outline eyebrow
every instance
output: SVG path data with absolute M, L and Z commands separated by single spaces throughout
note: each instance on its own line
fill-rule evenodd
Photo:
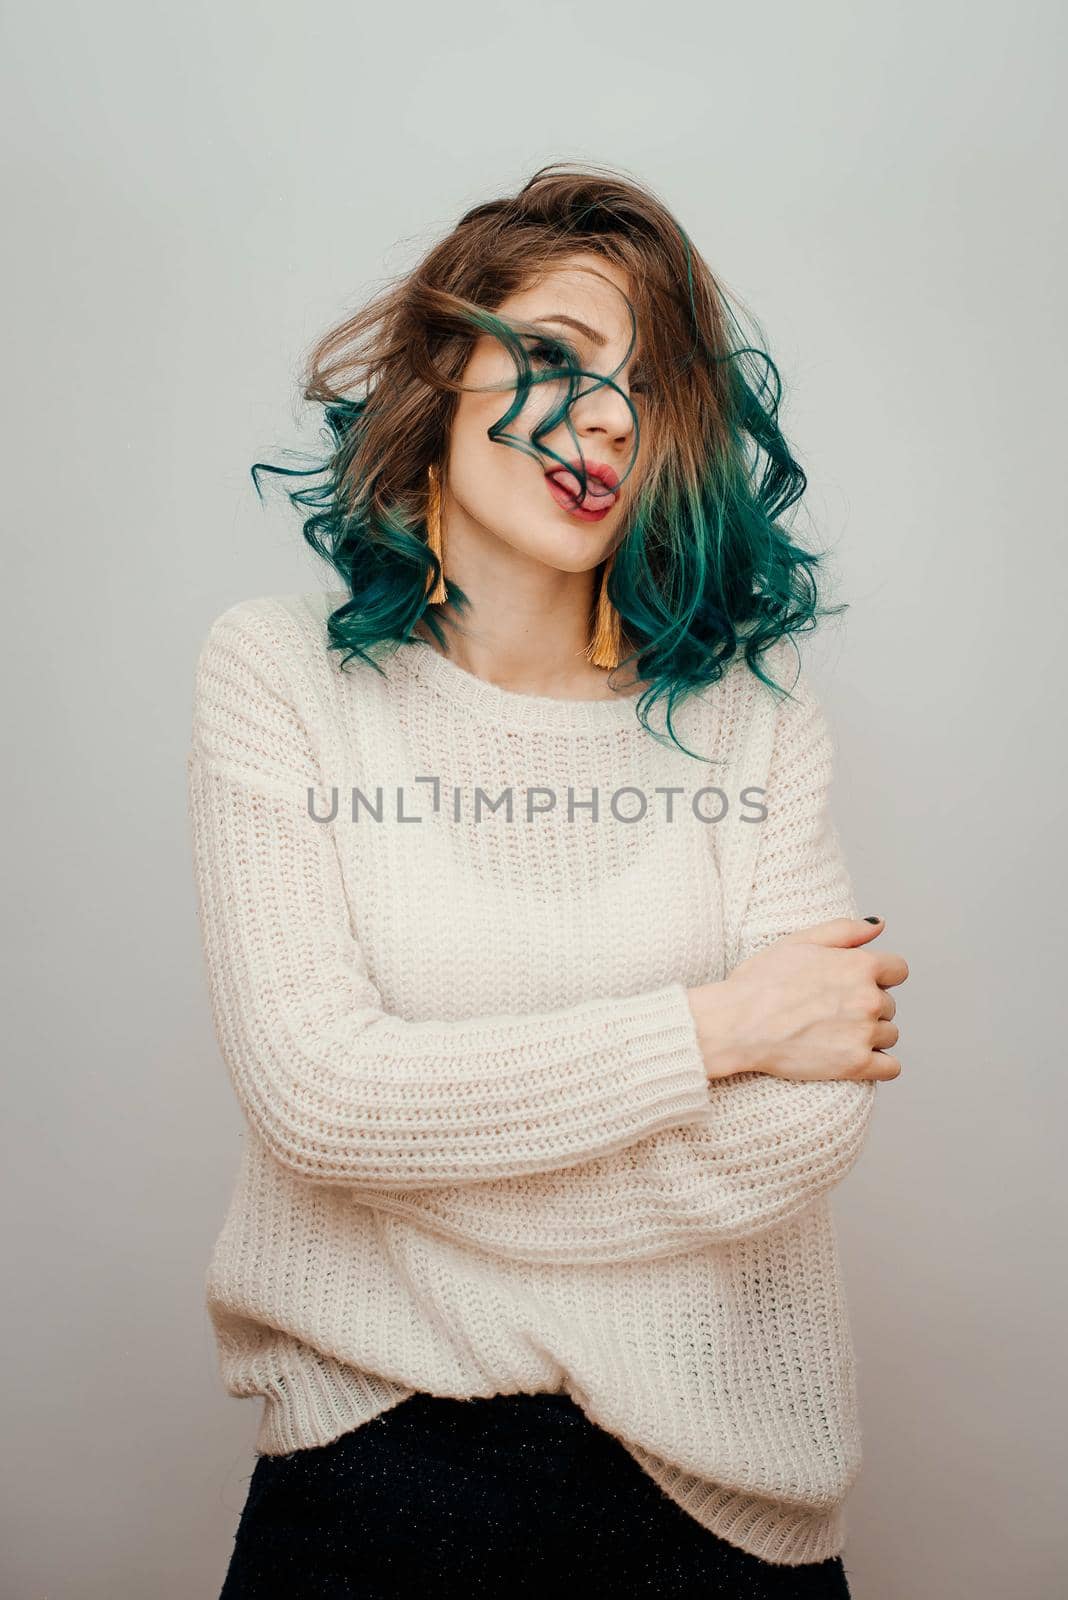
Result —
M 603 348 L 607 343 L 607 339 L 595 329 L 577 319 L 565 314 L 555 314 L 535 319 L 531 319 L 533 323 L 540 325 L 555 323 L 569 326 L 587 337 L 595 346 Z

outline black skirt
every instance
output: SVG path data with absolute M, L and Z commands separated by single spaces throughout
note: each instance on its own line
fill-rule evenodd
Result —
M 849 1590 L 841 1558 L 794 1567 L 769 1564 L 710 1533 L 665 1494 L 611 1434 L 595 1425 L 563 1394 L 512 1395 L 460 1400 L 417 1394 L 328 1445 L 256 1460 L 220 1600 L 378 1600 L 424 1592 L 438 1597 L 578 1594 L 601 1591 L 621 1596 L 698 1597 L 746 1600 L 848 1600 Z

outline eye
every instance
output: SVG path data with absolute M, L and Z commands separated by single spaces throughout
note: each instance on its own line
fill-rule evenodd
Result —
M 528 352 L 534 364 L 546 367 L 557 368 L 567 365 L 568 354 L 564 347 L 550 340 L 536 340 L 528 346 Z

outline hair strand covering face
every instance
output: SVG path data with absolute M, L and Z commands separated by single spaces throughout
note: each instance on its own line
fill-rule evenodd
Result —
M 582 460 L 569 411 L 590 382 L 615 388 L 632 411 L 635 447 L 625 478 L 642 463 L 605 586 L 639 677 L 648 684 L 635 709 L 644 725 L 651 705 L 664 699 L 670 737 L 672 711 L 684 698 L 716 682 L 739 651 L 759 678 L 777 692 L 788 692 L 765 672 L 761 658 L 773 644 L 847 608 L 822 605 L 815 578 L 822 557 L 800 546 L 782 520 L 808 484 L 778 425 L 782 386 L 771 355 L 746 339 L 724 292 L 665 206 L 641 185 L 606 169 L 553 165 L 537 172 L 514 197 L 479 204 L 410 272 L 317 342 L 310 355 L 304 397 L 324 408 L 327 455 L 305 469 L 256 463 L 251 472 L 259 494 L 258 473 L 312 480 L 286 492 L 303 513 L 303 536 L 341 578 L 351 598 L 329 617 L 329 640 L 347 662 L 357 656 L 376 665 L 377 648 L 403 647 L 421 618 L 443 646 L 447 643 L 427 596 L 441 567 L 427 540 L 429 468 L 443 461 L 461 379 L 475 340 L 486 334 L 498 340 L 516 369 L 500 416 L 488 432 L 495 443 L 530 454 L 545 470 L 566 460 L 542 441 L 564 424 Z M 627 272 L 632 338 L 625 360 L 610 375 L 586 371 L 565 338 L 499 315 L 496 308 L 547 268 L 579 253 L 598 254 Z M 509 431 L 538 385 L 555 384 L 559 399 L 527 434 Z M 643 390 L 640 414 L 614 380 L 637 344 Z M 532 366 L 529 346 L 533 335 L 554 348 L 552 366 Z M 447 602 L 462 614 L 470 600 L 451 580 Z

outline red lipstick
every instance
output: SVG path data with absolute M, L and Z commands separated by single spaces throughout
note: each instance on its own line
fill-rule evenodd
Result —
M 556 467 L 546 474 L 547 487 L 558 504 L 580 520 L 599 521 L 612 509 L 617 499 L 618 475 L 612 467 L 600 462 L 572 460 L 571 468 Z M 586 494 L 581 497 L 581 472 L 584 464 L 587 486 Z

